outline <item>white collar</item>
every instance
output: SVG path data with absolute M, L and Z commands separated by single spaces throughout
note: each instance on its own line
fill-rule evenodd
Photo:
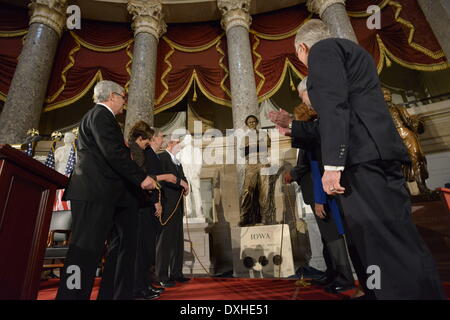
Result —
M 166 149 L 166 152 L 171 156 L 172 162 L 176 165 L 180 165 L 180 162 L 176 158 L 170 151 Z
M 96 103 L 103 106 L 107 108 L 113 115 L 115 118 L 115 115 L 111 108 L 106 105 L 107 104 L 101 103 Z

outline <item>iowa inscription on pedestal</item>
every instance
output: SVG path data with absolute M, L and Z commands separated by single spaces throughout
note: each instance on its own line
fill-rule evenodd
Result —
M 287 277 L 295 274 L 291 244 L 289 228 L 288 224 L 280 225 L 275 225 L 244 227 L 240 227 L 232 228 L 231 232 L 233 256 L 233 261 L 234 277 L 264 278 Z

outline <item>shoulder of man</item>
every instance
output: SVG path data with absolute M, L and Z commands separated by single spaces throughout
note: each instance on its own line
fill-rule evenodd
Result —
M 171 158 L 168 152 L 167 151 L 163 151 L 160 153 L 158 153 L 158 155 L 161 160 L 165 160 L 169 159 L 171 162 Z
M 322 40 L 313 45 L 311 49 L 311 56 L 314 56 L 314 52 L 318 50 L 322 51 L 323 50 L 330 50 L 341 51 L 346 48 L 352 48 L 363 49 L 361 46 L 351 40 L 339 38 L 329 38 Z
M 114 119 L 114 117 L 110 110 L 109 110 L 104 106 L 100 104 L 95 104 L 95 105 L 91 111 L 95 114 L 106 114 L 112 116 Z

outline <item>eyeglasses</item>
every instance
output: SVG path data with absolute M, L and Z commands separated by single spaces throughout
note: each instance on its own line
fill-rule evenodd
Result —
M 127 96 L 125 95 L 119 94 L 121 93 L 113 92 L 115 94 L 121 96 L 124 101 L 127 101 Z

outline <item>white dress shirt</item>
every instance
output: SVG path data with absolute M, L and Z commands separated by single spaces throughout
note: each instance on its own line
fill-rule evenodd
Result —
M 170 157 L 171 155 L 172 162 L 176 165 L 180 165 L 180 162 L 176 158 L 170 151 L 166 149 L 166 152 L 169 153 Z
M 346 168 L 343 166 L 331 166 L 325 165 L 324 168 L 325 171 L 342 171 Z

